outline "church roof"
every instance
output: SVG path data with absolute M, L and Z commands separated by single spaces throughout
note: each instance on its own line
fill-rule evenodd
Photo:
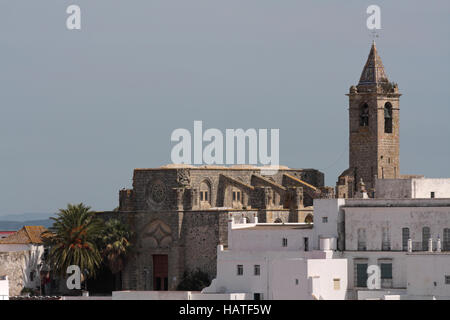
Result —
M 358 85 L 368 85 L 377 84 L 382 82 L 385 83 L 389 81 L 385 72 L 383 64 L 376 48 L 375 41 L 373 41 L 371 49 L 367 60 L 361 75 Z

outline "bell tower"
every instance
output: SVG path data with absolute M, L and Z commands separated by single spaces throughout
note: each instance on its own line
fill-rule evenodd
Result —
M 370 195 L 374 187 L 375 177 L 382 179 L 390 179 L 399 178 L 400 174 L 399 169 L 399 99 L 400 95 L 397 84 L 389 82 L 374 42 L 373 43 L 368 58 L 361 75 L 359 82 L 356 86 L 351 86 L 348 94 L 349 100 L 349 169 L 343 172 L 339 178 L 336 189 L 337 197 L 353 198 L 357 191 L 357 186 L 361 179 L 365 184 Z

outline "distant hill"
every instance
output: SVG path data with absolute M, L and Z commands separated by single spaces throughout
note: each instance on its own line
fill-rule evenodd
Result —
M 53 220 L 49 219 L 44 219 L 40 220 L 36 220 L 16 221 L 4 221 L 0 220 L 0 231 L 16 231 L 20 229 L 25 225 L 30 226 L 43 226 L 47 228 L 48 228 L 53 224 Z
M 43 220 L 47 219 L 52 216 L 56 216 L 55 215 L 54 213 L 24 213 L 20 214 L 0 214 L 0 221 L 17 221 L 19 222 L 33 220 Z
M 54 214 L 44 213 L 25 213 L 21 214 L 14 214 L 0 215 L 0 231 L 16 231 L 20 229 L 26 225 L 31 225 L 36 226 L 41 225 L 47 228 L 53 224 L 53 220 L 49 219 L 51 216 L 55 216 Z

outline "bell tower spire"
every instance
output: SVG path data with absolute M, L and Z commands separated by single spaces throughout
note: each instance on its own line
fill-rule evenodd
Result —
M 358 85 L 369 85 L 389 82 L 386 74 L 384 68 L 382 61 L 378 54 L 376 47 L 375 41 L 373 41 L 369 55 L 365 65 L 362 72 Z
M 337 197 L 352 198 L 358 191 L 358 182 L 362 179 L 365 183 L 369 195 L 373 194 L 375 185 L 375 179 L 391 179 L 400 177 L 399 166 L 399 99 L 400 95 L 397 84 L 389 81 L 374 41 L 373 41 L 369 55 L 363 69 L 359 82 L 356 86 L 351 86 L 348 94 L 349 100 L 349 168 L 342 173 L 337 183 L 336 190 Z

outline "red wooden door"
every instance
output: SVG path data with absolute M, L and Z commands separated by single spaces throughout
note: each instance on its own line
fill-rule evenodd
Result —
M 153 255 L 153 290 L 159 291 L 162 290 L 168 290 L 168 256 L 166 255 Z

